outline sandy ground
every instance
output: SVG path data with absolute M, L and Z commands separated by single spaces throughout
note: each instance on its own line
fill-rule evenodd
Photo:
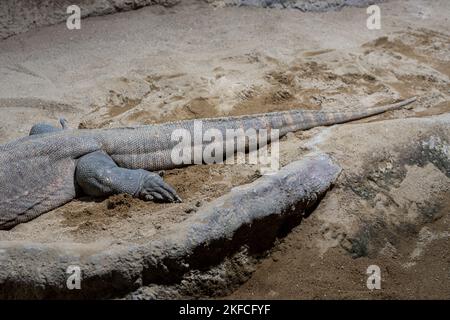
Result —
M 343 171 L 331 192 L 322 200 L 317 209 L 274 248 L 267 258 L 262 261 L 251 279 L 227 298 L 253 299 L 334 299 L 338 298 L 385 299 L 450 299 L 450 253 L 448 249 L 450 242 L 450 178 L 448 149 L 441 154 L 447 164 L 442 168 L 427 148 L 442 129 L 447 137 L 450 132 L 448 122 L 430 131 L 423 118 L 412 118 L 407 120 L 380 121 L 355 125 L 335 126 L 316 135 L 312 142 L 306 143 L 305 147 L 312 144 L 332 155 L 342 166 Z M 381 270 L 381 290 L 367 290 L 367 267 L 377 265 Z M 433 122 L 435 117 L 425 120 Z
M 215 9 L 199 1 L 185 1 L 182 5 L 167 9 L 159 6 L 148 7 L 135 11 L 83 20 L 82 29 L 77 31 L 67 30 L 64 24 L 43 28 L 38 31 L 22 34 L 0 42 L 0 102 L 3 116 L 0 120 L 0 138 L 2 142 L 26 134 L 34 122 L 65 116 L 75 128 L 80 122 L 86 126 L 117 126 L 129 123 L 146 123 L 171 119 L 228 113 L 243 104 L 240 113 L 285 108 L 288 103 L 314 108 L 354 108 L 378 102 L 384 99 L 410 94 L 411 84 L 431 82 L 419 77 L 429 77 L 437 83 L 442 82 L 443 74 L 448 74 L 448 49 L 445 33 L 448 29 L 448 1 L 395 1 L 383 4 L 382 30 L 369 30 L 365 27 L 367 15 L 363 8 L 346 8 L 340 12 L 318 13 L 302 13 L 296 10 L 272 10 L 253 8 L 225 8 Z M 361 79 L 350 79 L 358 77 L 378 76 L 374 87 L 370 81 L 357 92 L 350 84 Z M 364 49 L 363 45 L 385 36 L 390 37 Z M 337 75 L 337 79 L 327 79 L 327 69 Z M 440 65 L 424 63 L 431 58 Z M 248 110 L 248 104 L 253 104 L 253 110 Z M 399 46 L 395 39 L 403 39 Z M 350 91 L 345 96 L 341 90 Z
M 415 95 L 420 97 L 412 110 L 402 110 L 360 121 L 363 125 L 394 118 L 427 117 L 450 112 L 450 24 L 447 12 L 450 12 L 449 1 L 391 1 L 380 5 L 382 10 L 382 30 L 375 31 L 365 28 L 367 15 L 364 8 L 346 8 L 339 12 L 302 13 L 296 10 L 259 9 L 259 8 L 215 8 L 199 1 L 186 1 L 171 9 L 157 6 L 103 17 L 82 20 L 82 30 L 68 31 L 63 24 L 47 27 L 0 41 L 0 143 L 27 134 L 32 124 L 40 121 L 53 121 L 63 115 L 74 128 L 115 127 L 129 124 L 150 124 L 174 119 L 199 118 L 219 115 L 238 115 L 296 108 L 317 110 L 355 110 Z M 384 243 L 373 248 L 368 246 L 362 254 L 338 235 L 358 233 L 361 224 L 353 224 L 347 229 L 325 214 L 338 211 L 349 221 L 357 218 L 343 209 L 350 193 L 346 188 L 359 177 L 368 177 L 371 174 L 354 168 L 355 163 L 378 164 L 386 161 L 370 155 L 356 156 L 369 150 L 365 144 L 352 139 L 352 125 L 343 125 L 332 145 L 325 144 L 320 148 L 336 155 L 350 174 L 342 178 L 338 187 L 330 192 L 317 211 L 276 246 L 260 264 L 253 277 L 230 297 L 232 298 L 449 298 L 448 203 L 440 209 L 443 217 L 426 226 L 422 220 L 415 224 L 414 232 L 402 234 L 405 244 L 395 242 L 395 251 Z M 112 242 L 117 240 L 139 242 L 162 232 L 172 223 L 180 222 L 204 203 L 227 192 L 234 186 L 252 181 L 259 176 L 256 166 L 195 166 L 166 172 L 167 181 L 179 191 L 185 202 L 177 205 L 147 203 L 121 195 L 96 201 L 79 199 L 8 232 L 0 232 L 0 240 L 33 239 L 37 241 Z M 415 168 L 413 164 L 400 179 L 409 185 L 398 187 L 400 193 L 411 188 L 417 196 L 424 192 L 417 185 L 426 180 L 429 187 L 448 185 L 448 178 L 433 165 Z M 315 137 L 325 132 L 323 127 L 289 136 L 281 144 L 283 164 L 301 157 Z M 370 292 L 364 287 L 368 264 L 380 264 L 389 284 L 385 290 Z M 373 220 L 379 199 L 351 199 L 353 206 Z M 423 242 L 433 239 L 433 245 L 424 245 L 418 260 L 411 259 L 411 253 Z M 439 205 L 448 201 L 448 188 L 435 200 Z M 380 137 L 380 127 L 366 140 L 375 143 Z M 389 211 L 393 217 L 405 212 L 399 210 Z M 342 152 L 345 150 L 354 157 L 345 158 Z M 364 186 L 365 180 L 356 180 L 358 186 Z M 335 234 L 324 227 L 330 223 Z M 431 199 L 430 195 L 418 202 L 423 203 Z

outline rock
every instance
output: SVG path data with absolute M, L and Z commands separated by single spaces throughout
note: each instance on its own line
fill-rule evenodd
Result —
M 214 6 L 254 6 L 266 8 L 276 8 L 274 9 L 290 8 L 297 9 L 303 12 L 316 12 L 338 10 L 345 6 L 368 6 L 375 3 L 382 2 L 384 0 L 312 0 L 230 0 L 210 1 Z
M 158 4 L 168 7 L 172 6 L 180 2 L 180 0 L 115 0 L 111 1 L 103 0 L 64 0 L 60 1 L 48 0 L 5 0 L 0 2 L 0 39 L 6 38 L 35 28 L 64 22 L 69 16 L 66 11 L 70 5 L 79 5 L 82 17 L 105 15 L 121 11 L 125 11 L 137 9 L 145 6 Z
M 223 295 L 231 284 L 241 283 L 249 277 L 254 266 L 253 255 L 269 249 L 277 238 L 288 228 L 298 224 L 304 211 L 316 202 L 330 187 L 339 174 L 340 169 L 326 154 L 314 153 L 302 160 L 293 162 L 272 175 L 264 176 L 252 183 L 234 188 L 228 193 L 204 206 L 180 223 L 172 226 L 164 235 L 160 235 L 141 245 L 122 242 L 101 246 L 95 243 L 79 245 L 73 244 L 6 241 L 0 243 L 0 298 L 7 298 L 95 298 L 106 298 L 134 291 L 143 285 L 166 285 L 167 290 L 172 290 L 167 284 L 182 284 L 180 294 L 194 296 L 212 294 L 220 289 Z M 83 273 L 82 284 L 83 290 L 68 290 L 66 283 L 66 271 L 69 266 L 78 266 Z M 132 298 L 140 298 L 138 293 Z M 166 296 L 162 293 L 156 296 Z
M 405 239 L 414 239 L 424 226 L 438 222 L 445 223 L 444 218 L 448 216 L 448 204 L 450 200 L 450 113 L 426 118 L 413 118 L 352 125 L 338 126 L 327 132 L 316 146 L 321 151 L 333 154 L 333 158 L 343 167 L 343 173 L 336 183 L 336 187 L 328 196 L 328 201 L 313 213 L 320 219 L 324 233 L 321 245 L 328 243 L 330 248 L 336 245 L 336 238 L 341 239 L 338 244 L 354 257 L 378 257 L 388 245 L 397 245 Z

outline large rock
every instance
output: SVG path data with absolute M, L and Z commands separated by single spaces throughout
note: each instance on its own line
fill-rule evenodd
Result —
M 304 12 L 309 12 L 324 11 L 337 10 L 345 6 L 367 6 L 376 3 L 382 2 L 384 0 L 206 0 L 215 5 L 229 6 L 227 5 L 246 6 L 254 6 L 268 8 L 292 8 L 300 10 Z
M 158 4 L 165 6 L 172 6 L 179 2 L 179 0 L 114 0 L 110 1 L 106 0 L 5 0 L 0 2 L 0 39 L 9 37 L 37 27 L 55 24 L 65 21 L 69 15 L 66 11 L 70 5 L 79 5 L 82 17 L 105 15 L 121 11 L 133 10 L 144 6 Z
M 252 183 L 234 188 L 227 194 L 216 199 L 181 223 L 175 225 L 163 235 L 153 237 L 143 244 L 117 243 L 102 247 L 97 242 L 89 244 L 65 243 L 38 243 L 30 241 L 0 241 L 0 298 L 103 298 L 125 294 L 144 285 L 163 285 L 195 282 L 200 277 L 191 275 L 193 271 L 207 270 L 221 265 L 227 270 L 218 277 L 224 284 L 219 286 L 223 290 L 227 290 L 228 282 L 237 281 L 235 275 L 247 266 L 244 260 L 234 273 L 222 265 L 228 258 L 241 254 L 243 249 L 247 252 L 242 259 L 251 259 L 254 255 L 270 248 L 276 238 L 298 223 L 302 217 L 327 191 L 340 173 L 340 168 L 325 154 L 317 153 L 291 163 L 272 175 L 263 176 Z M 69 266 L 78 266 L 82 273 L 81 290 L 69 290 L 66 284 L 68 276 L 66 272 Z M 193 296 L 205 294 L 213 287 L 204 282 L 203 289 L 193 285 L 189 295 Z M 206 279 L 208 275 L 201 275 Z

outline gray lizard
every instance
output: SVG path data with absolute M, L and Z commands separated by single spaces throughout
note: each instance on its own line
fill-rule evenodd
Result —
M 171 140 L 172 131 L 181 128 L 188 130 L 193 137 L 194 120 L 189 120 L 144 126 L 104 129 L 68 129 L 65 121 L 61 120 L 62 129 L 46 124 L 36 124 L 31 130 L 29 136 L 18 139 L 0 146 L 0 229 L 9 229 L 20 223 L 26 222 L 38 216 L 70 201 L 80 194 L 97 197 L 120 193 L 127 193 L 144 200 L 152 200 L 168 202 L 177 202 L 181 200 L 174 189 L 164 182 L 162 178 L 156 171 L 178 167 L 172 162 L 171 151 L 179 142 Z M 332 125 L 359 119 L 402 107 L 413 102 L 415 97 L 394 104 L 353 112 L 328 112 L 297 110 L 233 117 L 202 119 L 203 131 L 213 128 L 217 129 L 225 136 L 226 129 L 279 129 L 280 137 L 291 131 L 303 130 L 318 126 Z

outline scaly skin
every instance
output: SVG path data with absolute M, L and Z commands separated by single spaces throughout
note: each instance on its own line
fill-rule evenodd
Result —
M 38 125 L 32 128 L 30 136 L 21 138 L 0 146 L 0 229 L 8 229 L 20 223 L 25 222 L 66 203 L 76 197 L 79 188 L 88 195 L 97 196 L 125 192 L 145 200 L 180 201 L 174 189 L 166 184 L 158 174 L 150 172 L 178 167 L 172 162 L 171 151 L 179 142 L 171 140 L 172 131 L 181 128 L 188 130 L 194 138 L 194 119 L 155 125 L 109 129 L 60 130 L 44 125 Z M 203 131 L 214 128 L 220 131 L 225 138 L 227 129 L 279 129 L 280 137 L 291 131 L 305 130 L 313 127 L 337 124 L 359 119 L 397 109 L 415 101 L 415 97 L 395 104 L 354 112 L 321 112 L 297 110 L 236 117 L 202 119 Z

